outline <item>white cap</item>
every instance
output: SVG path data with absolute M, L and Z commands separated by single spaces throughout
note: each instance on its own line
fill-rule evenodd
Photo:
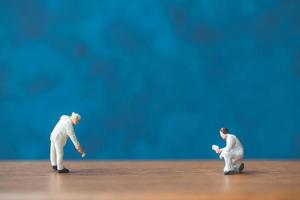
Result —
M 73 119 L 77 119 L 80 120 L 81 118 L 81 117 L 78 113 L 72 112 L 71 118 Z

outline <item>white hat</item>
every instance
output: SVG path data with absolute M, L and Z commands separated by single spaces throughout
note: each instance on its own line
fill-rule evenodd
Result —
M 72 112 L 71 118 L 73 119 L 77 119 L 80 120 L 81 118 L 81 117 L 78 113 Z

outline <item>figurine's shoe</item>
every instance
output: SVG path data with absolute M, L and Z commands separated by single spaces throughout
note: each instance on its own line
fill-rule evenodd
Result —
M 66 168 L 65 168 L 61 170 L 58 170 L 58 173 L 69 173 L 69 170 Z
M 226 171 L 225 170 L 224 175 L 233 175 L 234 173 L 234 171 Z
M 241 163 L 240 167 L 239 168 L 239 173 L 243 173 L 242 172 L 244 169 L 244 163 Z
M 52 166 L 52 169 L 56 171 L 57 171 L 57 166 Z

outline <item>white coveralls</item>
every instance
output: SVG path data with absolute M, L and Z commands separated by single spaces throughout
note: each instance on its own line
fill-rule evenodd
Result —
M 80 145 L 75 134 L 73 125 L 70 117 L 65 115 L 63 115 L 58 122 L 52 132 L 50 138 L 51 142 L 50 151 L 50 158 L 52 166 L 57 166 L 57 169 L 60 170 L 64 169 L 63 162 L 64 147 L 69 136 L 76 149 L 80 146 Z
M 244 156 L 244 150 L 242 145 L 238 138 L 235 135 L 231 134 L 227 134 L 226 143 L 226 147 L 225 147 L 221 149 L 222 151 L 220 155 L 220 158 L 223 157 L 225 162 L 224 172 L 233 171 L 238 172 L 238 170 L 242 162 L 242 160 Z

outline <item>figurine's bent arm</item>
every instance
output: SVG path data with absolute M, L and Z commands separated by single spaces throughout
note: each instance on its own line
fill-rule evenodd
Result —
M 227 141 L 226 139 L 226 147 L 222 148 L 221 151 L 227 151 L 228 152 L 233 148 L 235 141 L 231 136 L 230 139 L 229 137 Z

